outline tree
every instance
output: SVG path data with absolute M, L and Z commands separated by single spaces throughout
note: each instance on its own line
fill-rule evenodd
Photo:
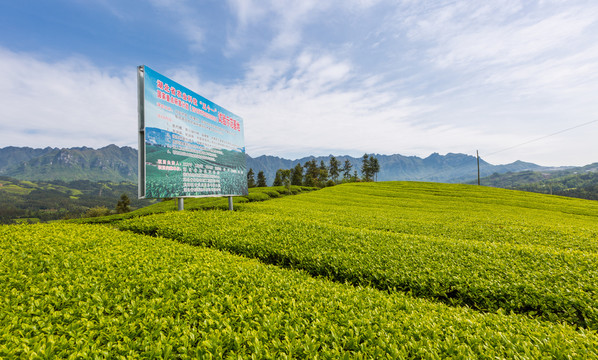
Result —
M 263 171 L 259 171 L 258 175 L 257 176 L 257 187 L 267 187 L 267 183 L 266 178 Z
M 299 162 L 293 169 L 292 171 L 291 180 L 291 184 L 294 185 L 299 186 L 303 185 L 303 168 Z
M 103 206 L 97 206 L 87 210 L 82 216 L 84 218 L 93 217 L 106 216 L 111 214 L 111 212 L 107 207 Z
M 99 191 L 99 195 L 97 195 L 101 197 L 102 195 L 103 190 L 111 190 L 106 184 L 102 184 Z
M 351 178 L 351 174 L 352 166 L 351 162 L 347 159 L 348 160 L 345 160 L 343 168 L 343 178 L 347 180 L 348 180 Z
M 320 164 L 317 178 L 319 187 L 323 187 L 325 186 L 329 176 L 328 169 L 329 168 L 325 165 L 324 161 L 321 161 Z
M 315 159 L 313 159 L 305 163 L 304 167 L 306 168 L 306 172 L 304 176 L 304 185 L 312 187 L 315 186 L 319 175 L 319 170 Z
M 362 160 L 362 165 L 361 169 L 362 175 L 364 181 L 371 181 L 371 173 L 370 162 L 368 154 L 367 153 L 363 155 Z
M 291 183 L 291 170 L 289 169 L 285 169 L 287 170 L 282 170 L 281 173 L 282 184 L 290 191 Z
M 329 170 L 329 174 L 331 179 L 335 182 L 336 182 L 340 173 L 339 165 L 339 161 L 333 156 L 331 156 L 329 162 L 330 163 Z
M 309 187 L 314 187 L 315 185 L 315 179 L 310 176 L 306 173 L 304 177 L 303 185 Z
M 370 156 L 370 170 L 372 174 L 372 178 L 377 178 L 377 174 L 380 170 L 378 159 L 372 156 Z
M 373 181 L 375 176 L 380 170 L 378 159 L 373 156 L 368 156 L 368 154 L 364 154 L 362 162 L 362 173 L 364 181 Z
M 117 202 L 116 209 L 117 213 L 122 214 L 122 213 L 126 213 L 131 211 L 130 206 L 130 202 L 131 202 L 128 196 L 124 193 L 123 193 L 120 198 L 121 199 Z
M 281 171 L 282 173 L 282 169 L 278 169 L 276 172 L 275 177 L 273 184 L 273 186 L 282 186 L 282 176 Z
M 252 188 L 256 186 L 255 180 L 254 177 L 254 172 L 251 167 L 247 173 L 247 180 L 248 188 Z

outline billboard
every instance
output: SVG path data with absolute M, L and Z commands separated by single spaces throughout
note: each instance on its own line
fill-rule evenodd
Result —
M 240 117 L 206 99 L 185 87 L 145 66 L 138 66 L 139 158 L 139 198 L 201 197 L 247 195 L 246 161 L 245 152 L 243 122 Z

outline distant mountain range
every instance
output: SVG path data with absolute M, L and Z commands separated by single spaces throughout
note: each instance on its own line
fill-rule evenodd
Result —
M 52 180 L 70 181 L 74 180 L 107 181 L 126 181 L 137 182 L 137 150 L 130 147 L 120 147 L 113 144 L 99 149 L 85 147 L 36 149 L 27 147 L 6 147 L 0 149 L 0 176 L 8 176 L 16 179 L 37 181 Z M 379 160 L 380 170 L 377 181 L 403 180 L 442 182 L 468 182 L 477 178 L 477 167 L 476 158 L 470 155 L 449 153 L 445 155 L 435 153 L 425 158 L 413 156 L 373 154 Z M 314 158 L 319 165 L 322 160 L 328 165 L 331 156 L 309 157 L 293 160 L 264 155 L 254 158 L 247 156 L 247 169 L 252 168 L 256 174 L 263 170 L 269 184 L 272 184 L 277 169 L 290 169 L 298 163 L 304 164 Z M 493 165 L 480 159 L 480 169 L 482 177 L 510 172 L 563 170 L 567 168 L 547 168 L 531 163 L 519 161 L 505 165 Z M 335 156 L 342 166 L 347 159 L 360 174 L 362 159 L 348 156 Z
M 35 149 L 27 147 L 7 147 L 0 149 L 0 175 L 7 176 L 22 180 L 42 181 L 53 180 L 71 181 L 76 180 L 105 181 L 113 181 L 117 182 L 126 181 L 136 182 L 138 165 L 137 150 L 130 147 L 119 147 L 115 145 L 110 145 L 96 150 L 88 147 L 61 148 L 51 148 Z

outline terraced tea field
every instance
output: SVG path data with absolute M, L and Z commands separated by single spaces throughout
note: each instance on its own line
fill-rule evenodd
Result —
M 472 186 L 394 182 L 349 184 L 267 201 L 238 204 L 236 213 L 218 210 L 171 212 L 122 220 L 109 225 L 57 224 L 0 227 L 0 357 L 90 357 L 321 358 L 598 358 L 598 206 L 596 202 Z

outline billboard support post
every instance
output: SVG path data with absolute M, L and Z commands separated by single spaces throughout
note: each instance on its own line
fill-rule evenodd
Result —
M 180 197 L 178 199 L 177 197 L 178 211 L 180 211 L 184 210 L 184 198 Z
M 138 197 L 141 198 L 146 193 L 145 184 L 145 113 L 144 104 L 145 106 L 144 97 L 144 67 L 139 65 L 137 74 L 138 108 L 138 178 Z
M 233 197 L 231 196 L 229 196 L 228 199 L 229 210 L 232 211 L 233 211 Z

